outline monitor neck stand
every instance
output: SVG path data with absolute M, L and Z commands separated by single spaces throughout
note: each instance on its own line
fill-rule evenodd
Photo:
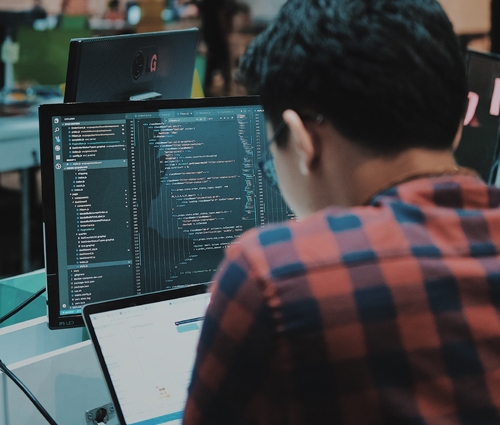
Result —
M 158 98 L 160 98 L 163 96 L 159 93 L 155 92 L 146 92 L 148 93 L 137 94 L 139 95 L 134 95 L 129 97 L 129 100 L 133 101 L 140 100 L 146 100 Z

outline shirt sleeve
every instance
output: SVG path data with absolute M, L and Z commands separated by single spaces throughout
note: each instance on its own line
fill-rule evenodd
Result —
M 184 425 L 252 423 L 252 403 L 257 399 L 269 372 L 273 348 L 273 325 L 270 309 L 264 295 L 265 290 L 263 282 L 255 277 L 249 264 L 242 254 L 230 260 L 226 259 L 215 279 L 216 283 L 204 322 L 198 347 L 197 355 L 183 420 Z

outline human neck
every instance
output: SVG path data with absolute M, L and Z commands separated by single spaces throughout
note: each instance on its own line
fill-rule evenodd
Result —
M 328 188 L 332 195 L 331 204 L 346 207 L 364 205 L 377 193 L 402 182 L 422 176 L 440 174 L 452 174 L 458 172 L 458 167 L 455 161 L 451 150 L 433 150 L 422 148 L 412 148 L 392 156 L 374 156 L 367 153 L 350 143 L 338 151 L 333 164 L 324 175 L 332 185 Z
M 442 150 L 438 151 L 422 148 L 412 148 L 401 153 L 393 157 L 378 157 L 366 160 L 353 170 L 352 181 L 357 187 L 357 190 L 353 190 L 349 198 L 351 205 L 362 205 L 370 201 L 372 197 L 381 191 L 394 186 L 408 180 L 424 176 L 456 173 L 459 169 L 452 154 L 451 150 Z

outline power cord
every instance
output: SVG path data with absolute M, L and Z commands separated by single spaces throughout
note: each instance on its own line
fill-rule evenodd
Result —
M 34 294 L 29 298 L 2 317 L 0 319 L 0 324 L 2 323 L 20 311 L 37 298 L 46 291 L 46 288 L 44 287 Z
M 0 359 L 0 370 L 2 370 L 26 395 L 48 422 L 49 424 L 54 425 L 58 425 L 54 420 L 25 385 L 19 380 L 19 378 L 10 371 L 4 363 Z

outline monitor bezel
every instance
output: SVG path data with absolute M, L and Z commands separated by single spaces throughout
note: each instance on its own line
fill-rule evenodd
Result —
M 109 113 L 152 112 L 165 109 L 177 109 L 207 107 L 261 106 L 260 96 L 237 96 L 233 97 L 154 100 L 135 102 L 77 103 L 46 104 L 39 107 L 40 145 L 42 183 L 43 223 L 44 231 L 45 262 L 46 278 L 48 327 L 53 330 L 85 326 L 81 314 L 60 315 L 60 304 L 57 237 L 55 196 L 54 187 L 54 155 L 52 135 L 52 117 L 68 115 L 93 115 L 103 113 Z

